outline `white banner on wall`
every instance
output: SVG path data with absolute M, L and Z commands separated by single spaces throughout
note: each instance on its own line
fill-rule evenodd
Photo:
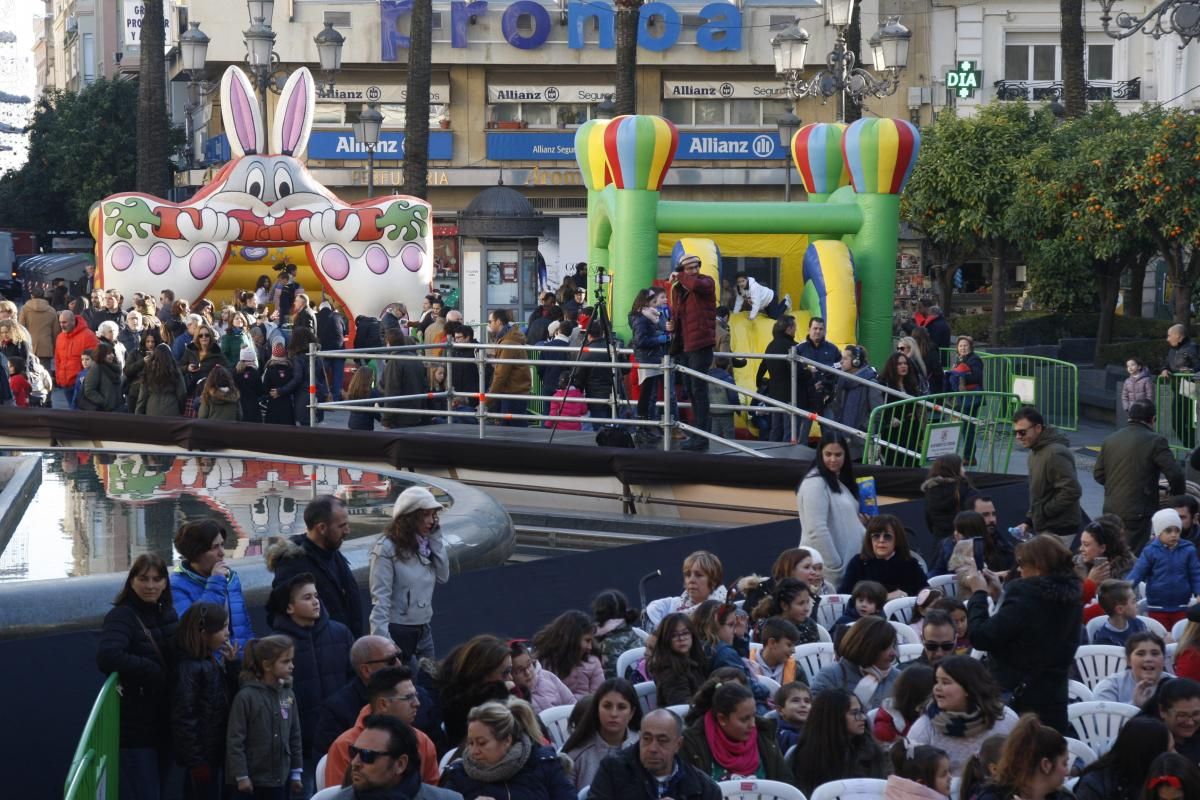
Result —
M 760 99 L 781 98 L 786 97 L 786 89 L 781 83 L 774 81 L 756 81 L 671 80 L 663 82 L 663 98 L 668 99 Z
M 605 85 L 544 85 L 522 84 L 489 84 L 487 90 L 488 103 L 518 103 L 522 102 L 543 103 L 600 103 L 615 92 L 614 87 Z
M 141 32 L 145 7 L 144 3 L 133 0 L 126 0 L 123 6 L 124 45 L 130 47 L 140 47 L 141 41 Z M 173 15 L 174 6 L 164 3 L 164 44 L 167 51 L 175 45 L 177 38 L 177 33 L 173 28 L 171 22 Z
M 331 91 L 322 87 L 318 89 L 318 102 L 345 103 L 405 103 L 407 96 L 407 86 L 403 78 L 397 78 L 392 83 L 382 84 L 346 83 L 339 82 Z M 450 89 L 448 75 L 432 80 L 430 87 L 430 102 L 434 104 L 448 104 L 450 97 Z

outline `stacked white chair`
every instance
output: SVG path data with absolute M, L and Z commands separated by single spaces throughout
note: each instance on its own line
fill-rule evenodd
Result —
M 1068 703 L 1085 702 L 1093 700 L 1093 692 L 1088 686 L 1078 681 L 1070 680 L 1068 684 Z
M 335 786 L 320 790 L 313 795 L 312 794 L 311 800 L 330 800 L 342 791 L 342 786 Z
M 1070 704 L 1067 708 L 1068 720 L 1081 741 L 1089 746 L 1097 756 L 1103 756 L 1111 747 L 1124 723 L 1140 713 L 1140 709 L 1135 705 L 1105 701 L 1090 701 Z
M 1098 756 L 1094 749 L 1086 743 L 1074 738 L 1066 737 L 1069 755 L 1070 767 L 1074 770 L 1075 766 L 1086 767 L 1098 760 Z
M 644 715 L 654 710 L 657 706 L 657 687 L 655 683 L 651 681 L 646 681 L 635 684 L 634 688 L 639 700 L 639 704 Z
M 625 677 L 628 668 L 636 665 L 638 661 L 642 659 L 645 653 L 645 647 L 635 647 L 621 653 L 618 657 L 616 665 L 616 676 L 621 678 Z
M 688 704 L 667 705 L 666 709 L 674 713 L 682 719 L 685 718 L 690 708 Z
M 806 800 L 805 796 L 800 790 L 789 784 L 780 781 L 755 779 L 721 781 L 719 784 L 724 800 Z
M 881 800 L 884 795 L 886 781 L 879 779 L 860 778 L 828 782 L 819 786 L 813 791 L 810 800 Z
M 903 643 L 898 646 L 898 663 L 904 663 L 919 659 L 925 650 L 922 644 Z
M 569 719 L 575 704 L 548 707 L 539 713 L 539 717 L 546 728 L 555 749 L 561 749 L 569 736 Z
M 898 644 L 920 644 L 920 638 L 910 625 L 893 620 L 889 622 L 896 631 Z
M 940 591 L 944 596 L 953 598 L 957 597 L 956 576 L 952 573 L 944 575 L 936 576 L 929 578 L 928 583 L 930 588 Z
M 797 646 L 794 651 L 794 656 L 797 664 L 803 668 L 808 678 L 808 683 L 811 684 L 820 669 L 835 662 L 836 658 L 833 644 L 829 642 L 816 642 Z
M 1167 629 L 1159 621 L 1147 616 L 1139 616 L 1138 619 L 1146 626 L 1148 630 L 1158 635 L 1165 640 L 1167 637 Z M 1086 625 L 1087 637 L 1089 642 L 1093 641 L 1096 634 L 1107 620 L 1107 616 L 1102 615 L 1089 620 Z M 1177 638 L 1172 633 L 1172 638 Z
M 818 634 L 819 641 L 824 642 L 832 643 L 832 637 L 828 629 L 818 623 L 816 626 Z
M 837 620 L 845 611 L 847 604 L 851 602 L 851 596 L 843 594 L 822 595 L 816 610 L 817 615 L 816 622 L 827 629 L 831 629 Z
M 444 754 L 439 763 L 439 771 L 444 772 L 447 767 L 454 761 L 458 754 L 458 747 L 452 748 Z
M 1075 664 L 1083 683 L 1090 689 L 1094 691 L 1097 685 L 1106 678 L 1116 675 L 1126 668 L 1126 658 L 1123 648 L 1111 645 L 1081 645 L 1076 651 Z
M 315 786 L 318 792 L 326 787 L 325 775 L 327 759 L 327 755 L 323 755 L 319 760 L 315 769 Z
M 912 622 L 913 612 L 917 602 L 915 597 L 902 597 L 887 602 L 884 606 L 883 611 L 885 617 L 890 620 L 900 622 L 908 625 Z

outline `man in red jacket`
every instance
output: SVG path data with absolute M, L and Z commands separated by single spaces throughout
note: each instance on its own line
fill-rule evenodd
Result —
M 98 342 L 93 332 L 70 311 L 64 310 L 59 313 L 59 323 L 61 330 L 56 339 L 55 346 L 55 368 L 57 385 L 67 394 L 68 405 L 72 404 L 76 378 L 82 369 L 82 356 L 84 352 L 95 347 Z
M 673 335 L 672 352 L 678 354 L 678 363 L 706 376 L 712 364 L 716 333 L 716 288 L 714 280 L 700 273 L 701 260 L 696 255 L 684 255 L 677 264 L 677 270 L 671 274 L 671 318 L 667 324 L 667 331 Z M 694 427 L 709 431 L 709 404 L 707 382 L 689 375 L 684 379 L 692 406 Z M 708 440 L 698 435 L 692 435 L 680 447 L 685 450 L 706 451 L 709 445 Z

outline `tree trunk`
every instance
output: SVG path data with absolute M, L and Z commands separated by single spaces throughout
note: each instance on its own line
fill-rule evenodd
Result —
M 136 125 L 137 154 L 136 185 L 137 191 L 165 198 L 169 191 L 168 130 L 164 54 L 164 0 L 145 0 L 141 31 L 138 96 L 138 109 Z
M 855 0 L 850 23 L 846 30 L 846 42 L 847 52 L 854 54 L 856 65 L 863 66 L 861 58 L 861 0 Z M 854 98 L 848 93 L 842 92 L 843 110 L 843 118 L 845 122 L 850 123 L 856 121 L 862 117 L 862 106 L 861 101 Z
M 1149 256 L 1141 255 L 1136 258 L 1130 269 L 1130 289 L 1126 294 L 1123 306 L 1125 316 L 1133 318 L 1141 318 L 1144 292 L 1144 285 L 1147 267 L 1149 262 Z
M 432 45 L 431 31 L 432 11 L 432 0 L 413 0 L 410 28 L 409 64 L 408 62 L 404 154 L 404 194 L 427 200 L 429 121 Z
M 991 343 L 993 347 L 1001 345 L 1000 337 L 1005 315 L 1006 288 L 1006 243 L 1002 240 L 993 241 L 991 263 L 992 300 L 991 321 Z
M 637 39 L 639 27 L 640 11 L 644 0 L 617 0 L 615 27 L 616 66 L 614 103 L 616 116 L 637 114 L 636 105 Z
M 1061 58 L 1061 72 L 1063 87 L 1063 103 L 1067 118 L 1081 118 L 1086 112 L 1086 94 L 1084 62 L 1083 0 L 1060 0 L 1060 15 L 1061 31 L 1060 36 Z
M 1097 266 L 1096 270 L 1101 279 L 1100 294 L 1101 307 L 1093 363 L 1098 368 L 1102 368 L 1101 348 L 1112 342 L 1114 322 L 1116 313 L 1116 304 L 1120 291 L 1120 278 L 1124 267 L 1119 263 L 1106 262 Z
M 940 298 L 940 304 L 943 311 L 943 315 L 947 320 L 950 317 L 954 287 L 953 279 L 959 267 L 956 263 L 948 263 L 943 269 L 942 276 L 939 280 Z

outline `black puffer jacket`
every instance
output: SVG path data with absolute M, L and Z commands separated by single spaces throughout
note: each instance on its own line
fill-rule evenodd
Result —
M 153 606 L 131 596 L 108 612 L 104 619 L 97 654 L 97 666 L 106 674 L 119 673 L 121 689 L 120 736 L 124 748 L 167 747 L 170 728 L 169 681 L 171 673 L 171 643 L 179 620 L 173 608 L 161 602 Z M 163 595 L 169 598 L 169 589 Z
M 340 314 L 329 308 L 322 308 L 316 312 L 316 330 L 320 349 L 328 351 L 344 349 L 345 324 Z
M 299 712 L 304 753 L 312 752 L 317 760 L 322 754 L 314 751 L 321 701 L 340 690 L 352 675 L 349 654 L 354 639 L 346 626 L 323 615 L 312 627 L 304 628 L 296 624 L 288 617 L 275 617 L 272 631 L 291 637 L 295 644 L 293 686 Z
M 954 535 L 954 518 L 961 511 L 970 508 L 973 497 L 977 494 L 965 478 L 934 477 L 928 479 L 920 485 L 925 497 L 925 518 L 928 530 L 938 540 Z
M 311 573 L 315 578 L 317 591 L 321 601 L 322 615 L 345 625 L 356 639 L 366 633 L 359 587 L 348 562 L 340 551 L 328 551 L 311 541 L 306 534 L 298 534 L 271 547 L 266 554 L 267 565 L 275 574 L 272 584 L 272 589 L 302 573 Z M 273 626 L 277 623 L 269 612 L 268 624 Z M 338 688 L 345 683 L 344 679 L 337 684 Z
M 200 659 L 185 657 L 177 665 L 171 705 L 171 746 L 178 764 L 188 769 L 203 765 L 216 769 L 224 764 L 227 720 L 230 700 L 235 693 L 237 672 L 241 663 L 236 661 L 222 665 L 212 658 Z
M 986 592 L 975 592 L 968 603 L 968 637 L 973 647 L 988 652 L 987 663 L 1002 689 L 1013 694 L 1010 706 L 1019 712 L 1034 711 L 1042 716 L 1044 722 L 1058 728 L 1058 721 L 1065 725 L 1069 672 L 1073 664 L 1082 622 L 1081 581 L 1071 575 L 1022 578 L 1009 583 L 996 613 L 989 616 Z

